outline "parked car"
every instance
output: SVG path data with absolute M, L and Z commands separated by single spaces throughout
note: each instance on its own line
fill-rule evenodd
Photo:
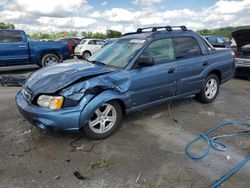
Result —
M 74 54 L 79 58 L 87 59 L 103 46 L 104 42 L 102 39 L 84 39 L 79 43 L 81 44 L 78 44 L 74 51 Z
M 18 30 L 0 30 L 0 66 L 20 65 L 33 64 L 37 64 L 40 66 L 45 66 L 59 63 L 66 59 L 70 56 L 70 50 L 68 44 L 60 42 L 46 42 L 32 41 L 28 41 L 27 37 L 24 31 Z
M 235 31 L 232 33 L 232 37 L 230 41 L 230 45 L 233 51 L 235 52 L 236 56 L 236 76 L 240 76 L 250 78 L 250 31 L 249 29 L 246 29 L 242 30 Z
M 227 43 L 226 41 L 223 37 L 213 36 L 204 36 L 209 43 L 216 49 L 219 50 L 227 47 Z
M 105 46 L 87 60 L 78 61 L 74 63 L 53 66 L 44 68 L 32 74 L 26 82 L 21 91 L 18 92 L 16 99 L 19 111 L 35 126 L 45 130 L 55 130 L 59 129 L 68 130 L 83 131 L 86 136 L 91 139 L 101 139 L 106 138 L 116 131 L 122 125 L 122 118 L 124 114 L 136 111 L 145 108 L 192 95 L 196 95 L 199 100 L 204 103 L 210 103 L 215 100 L 219 92 L 220 85 L 232 78 L 235 66 L 233 54 L 231 50 L 214 50 L 210 48 L 203 38 L 194 32 L 182 26 L 180 30 L 168 26 L 166 27 L 153 27 L 151 32 L 144 32 L 144 29 L 138 29 L 137 32 L 126 34 L 110 45 Z
M 69 43 L 72 47 L 73 53 L 75 48 L 79 43 L 80 43 L 82 39 L 74 37 L 70 38 L 61 38 L 57 40 L 60 41 L 64 41 Z

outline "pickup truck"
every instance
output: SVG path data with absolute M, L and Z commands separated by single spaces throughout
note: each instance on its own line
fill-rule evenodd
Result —
M 46 66 L 59 63 L 64 60 L 69 58 L 72 52 L 72 46 L 65 42 L 58 42 L 54 41 L 46 42 L 42 42 L 28 41 L 27 37 L 24 31 L 20 30 L 0 30 L 0 66 L 23 65 L 32 64 L 36 64 L 40 66 Z
M 139 28 L 136 32 L 126 34 L 121 37 L 112 43 L 103 47 L 88 59 L 65 64 L 45 67 L 32 74 L 26 81 L 22 89 L 16 96 L 16 100 L 19 111 L 33 124 L 40 129 L 49 130 L 68 130 L 83 131 L 86 137 L 93 139 L 101 139 L 106 138 L 115 132 L 121 126 L 123 114 L 129 113 L 166 102 L 195 95 L 202 103 L 210 103 L 215 100 L 219 92 L 219 86 L 234 76 L 235 63 L 234 54 L 231 50 L 215 50 L 206 40 L 196 33 L 183 26 L 179 27 L 173 27 L 167 26 L 165 27 Z

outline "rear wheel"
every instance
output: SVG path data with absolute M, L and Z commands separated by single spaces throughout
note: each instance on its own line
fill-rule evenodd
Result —
M 91 56 L 90 52 L 86 51 L 84 53 L 83 51 L 82 57 L 83 59 L 87 59 Z
M 121 126 L 122 122 L 122 111 L 120 106 L 117 102 L 113 101 L 105 103 L 104 104 L 97 108 L 94 112 L 87 125 L 83 126 L 83 131 L 85 136 L 90 139 L 94 139 L 96 140 L 100 139 L 104 139 L 110 136 L 111 135 Z
M 219 92 L 219 79 L 217 75 L 211 74 L 206 79 L 204 83 L 201 91 L 197 96 L 197 97 L 201 102 L 205 103 L 209 103 L 213 102 L 216 98 Z
M 41 66 L 43 67 L 53 65 L 60 63 L 60 61 L 58 57 L 59 56 L 57 56 L 54 54 L 47 54 L 43 56 L 41 62 Z

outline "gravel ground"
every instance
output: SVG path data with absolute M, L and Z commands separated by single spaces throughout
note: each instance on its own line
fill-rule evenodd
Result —
M 124 116 L 123 127 L 115 134 L 109 138 L 100 142 L 92 141 L 83 138 L 69 145 L 81 135 L 75 133 L 44 133 L 31 125 L 21 116 L 16 107 L 14 99 L 19 87 L 0 87 L 0 156 L 1 160 L 0 167 L 0 187 L 57 187 L 91 187 L 173 187 L 178 188 L 195 187 L 200 188 L 207 187 L 231 169 L 250 152 L 250 137 L 230 138 L 223 140 L 227 143 L 228 151 L 224 152 L 212 151 L 203 161 L 193 161 L 184 154 L 184 145 L 196 135 L 226 121 L 250 121 L 250 82 L 245 80 L 233 79 L 222 86 L 216 102 L 209 104 L 202 104 L 191 98 L 172 103 L 170 108 L 174 119 L 178 121 L 173 121 L 168 110 L 169 105 L 165 104 Z M 249 188 L 250 168 L 249 162 L 240 171 L 223 184 L 223 187 L 234 187 Z M 0 74 L 14 74 L 26 75 L 39 67 L 32 67 L 18 72 L 0 69 Z M 72 174 L 77 171 L 86 178 L 79 180 Z M 104 168 L 97 167 L 96 160 L 101 160 Z M 200 145 L 194 150 L 198 153 Z

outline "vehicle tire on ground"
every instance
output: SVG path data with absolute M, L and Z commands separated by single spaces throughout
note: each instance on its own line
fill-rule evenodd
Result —
M 84 51 L 82 54 L 82 58 L 84 59 L 88 59 L 91 55 L 91 53 L 87 51 Z
M 40 65 L 41 66 L 43 67 L 53 65 L 60 63 L 59 57 L 57 55 L 53 54 L 45 54 L 42 58 Z
M 121 107 L 119 103 L 115 101 L 111 101 L 105 103 L 96 109 L 89 121 L 89 123 L 83 126 L 83 132 L 86 138 L 97 140 L 101 139 L 104 139 L 110 136 L 115 132 L 118 130 L 122 123 L 122 116 L 123 116 Z
M 216 98 L 219 92 L 220 81 L 219 80 L 218 76 L 214 74 L 210 74 L 205 80 L 203 84 L 201 92 L 195 97 L 199 98 L 197 99 L 203 103 L 209 103 L 213 102 Z

